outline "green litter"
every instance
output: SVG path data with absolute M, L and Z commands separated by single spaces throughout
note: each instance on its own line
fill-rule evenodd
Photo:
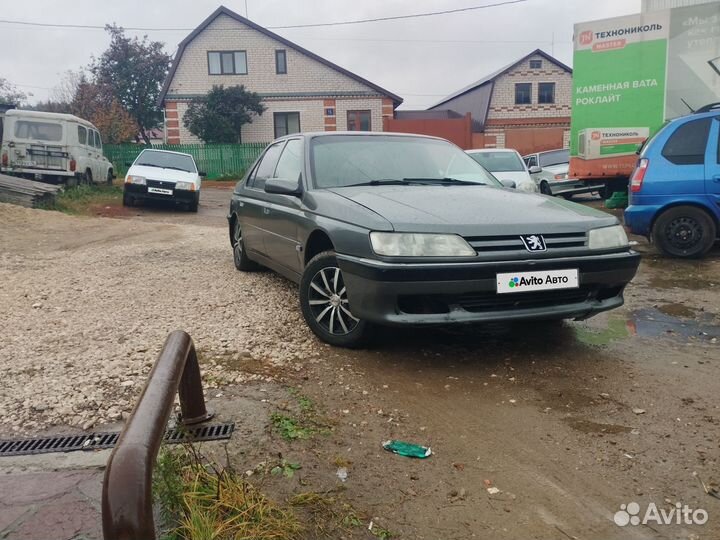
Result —
M 383 448 L 389 451 L 402 456 L 423 459 L 429 457 L 432 453 L 431 448 L 418 445 L 406 442 L 394 440 L 388 440 L 383 443 Z
M 628 192 L 614 192 L 610 198 L 605 201 L 605 206 L 609 209 L 624 208 L 628 206 Z

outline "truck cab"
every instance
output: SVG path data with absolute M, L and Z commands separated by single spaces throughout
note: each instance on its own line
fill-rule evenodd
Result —
M 19 110 L 12 109 L 5 113 L 2 143 L 0 150 L 0 173 L 54 183 L 62 183 L 71 186 L 83 183 L 112 182 L 113 174 L 112 165 L 103 154 L 101 137 L 97 128 L 89 122 L 73 115 L 67 114 Z

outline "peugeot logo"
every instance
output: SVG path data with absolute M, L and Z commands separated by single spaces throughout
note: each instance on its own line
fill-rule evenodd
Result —
M 527 251 L 532 252 L 539 252 L 546 251 L 546 245 L 544 239 L 541 235 L 521 235 L 520 237 Z

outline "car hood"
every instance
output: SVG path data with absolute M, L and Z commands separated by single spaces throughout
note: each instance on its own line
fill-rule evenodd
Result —
M 150 179 L 162 181 L 176 182 L 180 181 L 189 182 L 196 182 L 199 178 L 197 173 L 193 173 L 171 169 L 167 169 L 137 165 L 132 165 L 126 174 L 140 176 Z
M 586 231 L 592 228 L 613 225 L 619 222 L 615 217 L 600 211 L 562 199 L 486 186 L 370 186 L 335 188 L 331 191 L 369 209 L 389 221 L 396 231 L 411 232 L 442 232 L 455 233 L 464 236 L 474 236 Z

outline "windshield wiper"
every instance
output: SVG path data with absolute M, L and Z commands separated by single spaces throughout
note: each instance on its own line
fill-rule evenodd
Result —
M 145 166 L 159 168 L 163 168 L 162 166 L 149 163 L 136 163 L 136 165 L 141 166 Z
M 365 182 L 346 185 L 337 187 L 348 187 L 371 186 L 397 185 L 405 185 L 409 183 L 403 180 L 391 179 L 383 179 L 381 180 L 373 180 Z
M 446 177 L 444 178 L 404 178 L 403 180 L 407 182 L 436 183 L 446 185 L 454 184 L 473 185 L 486 185 L 485 183 L 462 180 L 451 178 Z

